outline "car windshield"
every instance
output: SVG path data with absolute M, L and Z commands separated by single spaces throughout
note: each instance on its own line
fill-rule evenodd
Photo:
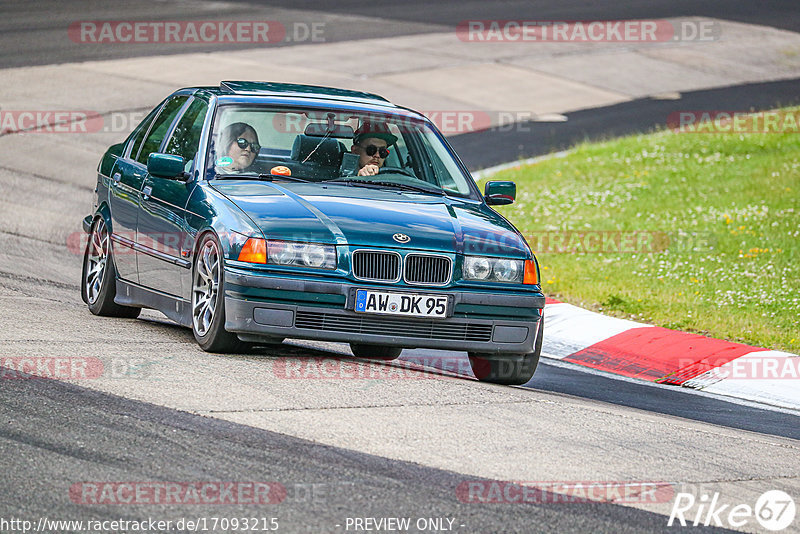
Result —
M 342 111 L 283 109 L 252 105 L 224 105 L 219 107 L 214 122 L 207 167 L 209 179 L 244 178 L 310 182 L 393 189 L 412 193 L 466 196 L 472 196 L 471 178 L 455 161 L 443 142 L 425 121 L 402 114 L 383 114 Z

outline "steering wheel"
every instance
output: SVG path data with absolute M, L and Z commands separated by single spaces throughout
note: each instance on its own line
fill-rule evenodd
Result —
M 410 171 L 405 169 L 406 168 L 398 167 L 384 166 L 379 169 L 378 175 L 396 173 L 405 175 L 415 179 L 416 180 L 420 180 L 417 176 Z

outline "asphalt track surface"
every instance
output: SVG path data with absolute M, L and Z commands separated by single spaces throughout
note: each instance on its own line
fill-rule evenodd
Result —
M 273 509 L 218 506 L 213 515 L 270 515 L 280 518 L 283 532 L 334 532 L 346 517 L 454 517 L 463 532 L 657 532 L 667 530 L 665 516 L 614 504 L 467 505 L 454 498 L 456 487 L 466 479 L 463 474 L 299 438 L 56 381 L 34 380 L 0 380 L 0 453 L 3 457 L 0 517 L 107 518 L 155 516 L 164 519 L 211 514 L 191 507 L 150 506 L 129 508 L 76 505 L 67 498 L 70 485 L 84 480 L 247 480 L 278 481 L 288 488 L 287 499 Z M 90 47 L 65 40 L 63 27 L 76 20 L 158 20 L 268 17 L 282 22 L 325 20 L 329 41 L 440 31 L 466 19 L 535 19 L 648 18 L 700 15 L 761 24 L 798 31 L 800 26 L 797 2 L 712 1 L 602 2 L 587 1 L 426 3 L 420 2 L 343 2 L 332 8 L 312 2 L 199 2 L 157 3 L 133 0 L 121 11 L 117 4 L 97 2 L 4 2 L 0 7 L 0 67 L 187 52 L 187 46 Z M 588 401 L 631 420 L 647 420 L 649 413 L 703 423 L 702 432 L 737 428 L 736 436 L 773 436 L 800 440 L 797 416 L 693 394 L 665 386 L 652 386 L 543 363 L 527 390 L 547 402 Z M 482 167 L 563 148 L 578 141 L 645 131 L 663 122 L 669 102 L 647 99 L 569 114 L 567 123 L 532 123 L 529 136 L 492 130 L 454 137 L 451 142 L 471 167 Z M 94 321 L 81 307 L 77 285 L 61 282 L 63 273 L 76 273 L 78 259 L 67 256 L 65 268 L 48 264 L 0 271 L 0 287 L 7 298 L 45 300 L 49 309 L 66 308 L 71 321 L 86 322 L 107 338 L 128 335 L 129 321 Z M 759 109 L 798 102 L 800 82 L 794 80 L 686 93 L 681 105 L 702 109 Z M 175 338 L 191 344 L 185 330 L 139 320 L 134 323 L 159 343 Z M 20 336 L 50 338 L 58 350 L 66 350 L 61 337 L 69 325 L 22 329 Z M 37 241 L 7 233 L 2 237 L 4 250 L 37 247 Z M 483 394 L 471 380 L 460 380 L 455 387 L 464 395 Z M 285 346 L 280 350 L 302 355 L 336 354 Z M 371 22 L 354 24 L 341 11 L 356 11 Z M 5 313 L 24 325 L 36 312 Z M 630 447 L 659 447 L 638 434 Z M 243 46 L 214 46 L 208 50 L 239 49 Z M 593 431 L 589 423 L 575 434 Z
M 281 532 L 342 532 L 347 517 L 444 517 L 455 519 L 455 532 L 611 532 L 630 533 L 667 531 L 663 516 L 620 506 L 597 503 L 529 504 L 496 504 L 477 506 L 454 498 L 464 475 L 316 444 L 304 440 L 91 391 L 55 381 L 31 380 L 9 380 L 0 391 L 0 449 L 5 459 L 18 459 L 4 462 L 2 517 L 28 517 L 114 519 L 136 520 L 147 517 L 176 521 L 183 517 L 278 517 Z M 138 481 L 163 480 L 244 481 L 277 482 L 287 490 L 285 500 L 277 504 L 197 506 L 131 505 L 121 511 L 119 506 L 77 504 L 65 498 L 75 481 L 113 481 L 117 480 Z M 31 465 L 35 465 L 36 477 L 31 477 Z

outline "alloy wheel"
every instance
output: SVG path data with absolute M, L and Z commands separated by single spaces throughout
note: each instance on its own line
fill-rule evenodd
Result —
M 104 221 L 100 217 L 90 237 L 87 252 L 87 264 L 86 273 L 84 281 L 86 290 L 86 295 L 89 304 L 94 304 L 98 299 L 103 286 L 108 257 L 109 245 L 109 238 L 107 229 Z
M 221 272 L 219 252 L 214 240 L 207 240 L 197 256 L 193 285 L 192 302 L 193 325 L 198 336 L 205 336 L 211 327 L 216 312 Z

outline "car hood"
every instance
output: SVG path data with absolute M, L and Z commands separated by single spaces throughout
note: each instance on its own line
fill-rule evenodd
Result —
M 455 198 L 394 190 L 332 184 L 280 183 L 226 180 L 212 186 L 233 202 L 254 221 L 268 239 L 344 244 L 352 246 L 404 248 L 422 250 L 521 257 L 529 256 L 528 247 L 512 225 L 484 204 Z M 402 233 L 410 239 L 405 243 L 397 242 L 395 236 Z

